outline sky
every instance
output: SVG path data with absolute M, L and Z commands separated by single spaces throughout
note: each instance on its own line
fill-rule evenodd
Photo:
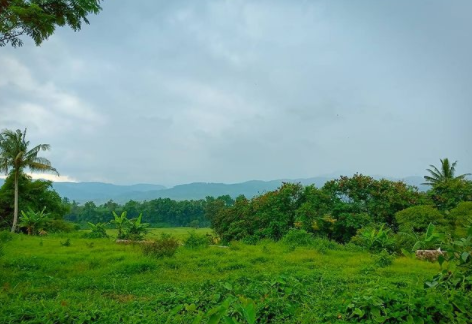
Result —
M 49 143 L 52 151 L 43 153 L 62 174 L 56 181 L 100 181 L 118 184 L 151 183 L 173 185 L 194 182 L 218 182 L 233 183 L 256 179 L 264 180 L 305 178 L 317 176 L 359 173 L 399 178 L 423 174 L 430 164 L 439 165 L 439 158 L 458 160 L 457 173 L 472 172 L 472 37 L 472 1 L 410 0 L 387 1 L 211 0 L 192 1 L 108 0 L 103 3 L 103 10 L 78 32 L 62 27 L 38 48 L 26 37 L 21 48 L 0 47 L 0 129 L 26 129 L 31 144 Z

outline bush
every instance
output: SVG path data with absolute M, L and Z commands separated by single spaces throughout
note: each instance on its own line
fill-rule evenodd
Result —
M 448 224 L 443 214 L 432 206 L 420 205 L 422 206 L 417 206 L 408 208 L 396 213 L 395 216 L 397 222 L 399 226 L 399 232 L 409 232 L 412 230 L 416 233 L 424 233 L 430 223 L 443 229 L 447 229 Z
M 356 235 L 351 240 L 351 242 L 364 248 L 369 251 L 374 252 L 379 252 L 383 250 L 386 250 L 390 252 L 393 252 L 395 248 L 395 241 L 391 234 L 390 229 L 386 228 L 385 229 L 383 224 L 380 228 L 370 227 L 366 227 L 358 230 Z
M 0 243 L 5 243 L 10 241 L 13 240 L 14 234 L 8 231 L 0 231 Z
M 142 249 L 144 255 L 149 256 L 156 258 L 169 257 L 173 256 L 176 252 L 179 246 L 179 243 L 177 239 L 168 234 L 162 234 L 161 238 L 151 242 L 143 244 Z
M 456 208 L 452 209 L 449 214 L 446 215 L 448 220 L 450 224 L 454 230 L 454 235 L 458 237 L 466 236 L 467 231 L 466 227 L 472 225 L 472 202 L 463 202 L 458 204 Z
M 313 234 L 309 233 L 304 230 L 300 229 L 290 229 L 288 233 L 283 237 L 282 242 L 287 245 L 298 246 L 307 246 L 312 245 L 314 241 L 313 236 Z
M 81 227 L 77 224 L 73 223 L 62 220 L 50 220 L 44 226 L 47 232 L 52 233 L 61 233 L 59 232 L 65 233 L 69 233 L 75 231 L 77 231 Z
M 342 250 L 344 246 L 340 244 L 327 238 L 319 237 L 317 237 L 313 239 L 313 244 L 314 248 L 320 253 L 325 255 L 328 250 Z
M 377 254 L 373 255 L 374 260 L 374 264 L 378 267 L 382 267 L 381 268 L 389 266 L 392 264 L 395 258 L 395 256 L 390 254 L 386 249 L 383 250 Z
M 105 224 L 101 223 L 94 224 L 89 222 L 90 223 L 88 223 L 91 230 L 92 231 L 83 235 L 86 238 L 94 238 L 92 239 L 99 238 L 107 238 L 108 236 L 106 232 Z
M 186 248 L 193 249 L 203 248 L 208 246 L 209 244 L 209 240 L 207 236 L 197 234 L 193 231 L 189 233 L 189 237 L 184 241 L 184 245 Z

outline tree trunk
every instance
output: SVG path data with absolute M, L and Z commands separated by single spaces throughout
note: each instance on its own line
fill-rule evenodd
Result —
M 18 176 L 18 172 L 15 172 L 14 181 L 15 188 L 14 197 L 14 213 L 13 224 L 11 230 L 12 234 L 13 233 L 16 231 L 16 227 L 18 220 L 18 180 L 19 182 Z

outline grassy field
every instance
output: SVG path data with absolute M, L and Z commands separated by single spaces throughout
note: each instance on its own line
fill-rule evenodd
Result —
M 345 316 L 349 301 L 363 291 L 380 287 L 390 290 L 410 292 L 422 286 L 424 280 L 438 273 L 439 265 L 400 257 L 389 266 L 379 266 L 378 261 L 368 253 L 322 241 L 315 247 L 292 247 L 264 240 L 256 245 L 247 245 L 237 242 L 226 248 L 214 246 L 193 250 L 180 246 L 174 256 L 157 259 L 144 256 L 139 245 L 118 245 L 112 239 L 85 239 L 76 234 L 52 235 L 45 237 L 31 237 L 19 235 L 5 245 L 0 261 L 0 323 L 219 323 L 266 323 L 342 323 L 351 321 Z M 190 229 L 172 228 L 168 229 L 153 229 L 148 237 L 157 239 L 163 231 L 184 240 Z M 200 228 L 197 233 L 203 234 L 212 231 Z

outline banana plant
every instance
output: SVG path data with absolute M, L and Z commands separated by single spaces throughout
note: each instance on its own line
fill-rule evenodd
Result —
M 143 237 L 147 232 L 147 227 L 150 225 L 146 223 L 142 223 L 142 213 L 135 219 L 133 219 L 129 221 L 127 232 L 127 236 L 132 239 L 142 239 Z
M 35 212 L 29 207 L 27 212 L 21 211 L 21 215 L 19 224 L 19 227 L 26 227 L 28 235 L 34 235 L 36 231 L 40 229 L 49 218 L 49 214 L 45 213 L 44 212 L 46 208 L 45 206 L 40 212 Z
M 127 227 L 130 223 L 130 220 L 127 219 L 127 212 L 123 211 L 119 217 L 113 210 L 113 214 L 114 218 L 110 223 L 116 224 L 115 225 L 118 231 L 118 239 L 120 239 L 124 238 L 125 233 L 124 233 Z

